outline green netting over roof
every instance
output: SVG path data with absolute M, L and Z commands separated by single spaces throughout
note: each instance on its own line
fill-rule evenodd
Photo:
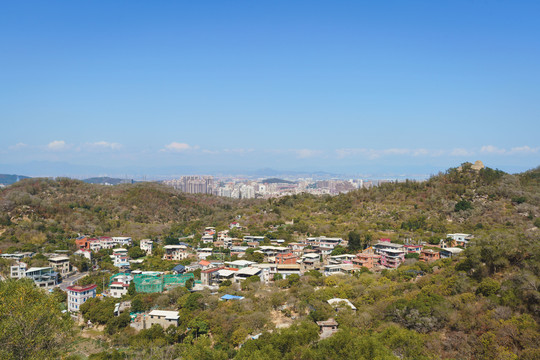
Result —
M 135 287 L 137 292 L 148 293 L 162 292 L 176 286 L 185 286 L 186 281 L 194 278 L 193 272 L 186 274 L 180 274 L 176 275 L 172 274 L 163 275 L 159 274 L 154 275 L 142 274 L 138 274 L 134 275 L 134 279 Z

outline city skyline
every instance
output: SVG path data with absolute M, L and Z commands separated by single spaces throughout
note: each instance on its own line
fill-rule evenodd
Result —
M 0 16 L 0 45 L 4 50 L 0 62 L 0 120 L 0 172 L 36 176 L 129 175 L 133 177 L 212 173 L 239 174 L 270 168 L 278 171 L 325 172 L 340 174 L 396 175 L 425 177 L 467 161 L 481 160 L 488 166 L 510 172 L 524 171 L 540 165 L 540 106 L 536 100 L 540 91 L 540 43 L 540 25 L 534 16 L 540 9 L 538 2 L 511 3 L 458 1 L 447 4 L 424 1 L 384 4 L 341 1 L 329 3 L 318 2 L 226 3 L 212 1 L 204 3 L 117 4 L 106 2 L 47 4 L 43 2 L 6 3 Z

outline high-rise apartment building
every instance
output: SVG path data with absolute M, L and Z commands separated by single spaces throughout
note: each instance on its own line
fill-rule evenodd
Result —
M 183 192 L 190 193 L 199 193 L 212 194 L 214 187 L 214 180 L 213 176 L 183 176 L 179 179 L 175 180 L 167 181 L 164 183 L 171 186 Z

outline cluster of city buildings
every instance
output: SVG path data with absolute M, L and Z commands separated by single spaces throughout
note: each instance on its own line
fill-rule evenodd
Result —
M 196 193 L 213 194 L 219 196 L 244 199 L 259 198 L 267 198 L 304 193 L 308 193 L 320 195 L 325 194 L 335 195 L 348 192 L 360 188 L 369 188 L 383 181 L 376 182 L 359 179 L 342 180 L 338 179 L 326 180 L 301 179 L 297 181 L 290 181 L 274 179 L 270 182 L 263 179 L 255 180 L 237 179 L 231 178 L 214 180 L 213 176 L 184 176 L 179 179 L 167 180 L 163 182 L 165 184 L 187 193 Z

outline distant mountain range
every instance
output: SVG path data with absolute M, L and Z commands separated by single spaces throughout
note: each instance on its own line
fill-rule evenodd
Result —
M 0 174 L 0 184 L 3 185 L 10 185 L 20 180 L 25 179 L 30 177 L 27 176 L 12 174 Z
M 93 184 L 108 185 L 115 185 L 127 183 L 132 183 L 136 182 L 132 179 L 124 179 L 108 177 L 93 177 L 82 180 L 87 183 Z M 5 186 L 13 184 L 21 180 L 30 178 L 32 177 L 22 175 L 12 174 L 0 174 L 0 184 Z
M 263 184 L 280 183 L 291 184 L 295 183 L 293 181 L 283 180 L 285 179 L 274 178 L 270 178 L 262 181 Z

